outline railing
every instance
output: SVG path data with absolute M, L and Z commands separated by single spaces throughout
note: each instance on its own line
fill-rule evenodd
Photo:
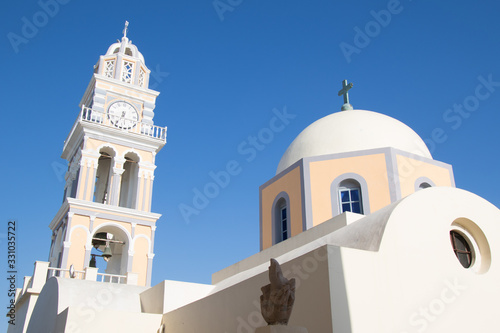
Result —
M 69 269 L 65 269 L 53 267 L 49 267 L 50 263 L 48 262 L 36 261 L 32 277 L 26 276 L 24 279 L 22 288 L 17 288 L 16 293 L 16 303 L 27 295 L 38 294 L 40 293 L 47 280 L 54 277 L 68 278 L 91 281 L 97 281 L 105 283 L 114 283 L 132 285 L 138 285 L 138 273 L 128 272 L 124 275 L 102 273 L 98 273 L 98 268 L 85 267 L 83 271 L 75 270 L 72 264 Z
M 120 129 L 120 130 L 128 132 L 135 133 L 164 141 L 166 141 L 166 134 L 167 128 L 143 123 L 135 119 L 128 118 L 97 111 L 87 107 L 83 106 L 78 118 L 78 120 L 86 122 L 93 123 L 112 128 Z
M 52 267 L 48 267 L 48 274 L 47 279 L 54 276 L 58 277 L 69 278 L 84 279 L 85 277 L 85 271 L 79 271 L 75 270 L 58 268 Z
M 81 271 L 75 270 L 71 268 L 69 269 L 65 269 L 52 267 L 48 267 L 47 279 L 55 276 L 56 277 L 70 278 L 79 279 L 84 279 L 82 280 L 88 279 L 85 271 Z M 116 283 L 126 283 L 127 276 L 123 275 L 104 273 L 96 273 L 97 279 L 94 274 L 94 280 L 101 282 Z
M 119 283 L 125 283 L 126 281 L 126 275 L 121 275 L 102 273 L 97 273 L 98 278 L 100 275 L 100 282 Z

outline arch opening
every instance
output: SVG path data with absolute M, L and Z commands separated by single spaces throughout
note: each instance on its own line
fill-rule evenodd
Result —
M 92 246 L 90 262 L 86 264 L 91 267 L 97 267 L 101 272 L 103 271 L 107 274 L 120 275 L 124 275 L 128 272 L 129 254 L 129 248 L 130 244 L 128 235 L 125 231 L 116 226 L 108 225 L 97 229 L 92 236 Z M 103 281 L 111 282 L 119 282 L 114 277 L 113 281 L 110 281 L 110 277 L 105 277 Z
M 139 165 L 138 167 L 139 158 L 137 154 L 133 153 L 129 153 L 125 155 L 125 162 L 123 166 L 124 171 L 121 177 L 121 182 L 119 202 L 119 206 L 124 207 L 136 209 L 137 204 L 138 181 L 139 179 Z
M 111 149 L 103 148 L 100 151 L 100 156 L 98 160 L 98 165 L 96 173 L 95 186 L 94 197 L 92 201 L 105 204 L 109 202 L 109 192 L 111 184 L 112 170 L 114 163 L 114 153 Z

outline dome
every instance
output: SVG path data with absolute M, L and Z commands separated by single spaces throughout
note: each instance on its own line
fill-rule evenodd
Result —
M 361 110 L 349 110 L 331 114 L 320 119 L 311 124 L 298 135 L 286 150 L 279 163 L 276 174 L 279 173 L 297 161 L 305 157 L 318 156 L 328 154 L 341 153 L 387 147 L 391 147 L 427 158 L 433 159 L 424 141 L 409 127 L 403 123 L 391 117 L 376 112 Z
M 132 41 L 128 39 L 127 34 L 129 22 L 125 20 L 125 26 L 123 32 L 123 36 L 121 40 L 117 40 L 117 43 L 112 44 L 108 49 L 106 53 L 106 56 L 112 55 L 118 53 L 125 54 L 125 55 L 137 58 L 145 64 L 144 58 L 142 54 L 138 50 L 136 46 L 132 44 Z
M 108 49 L 106 53 L 106 55 L 110 55 L 118 53 L 121 51 L 125 54 L 133 57 L 138 58 L 144 63 L 145 63 L 143 55 L 138 50 L 137 46 L 135 45 L 125 37 L 123 37 L 121 42 L 118 42 L 111 45 Z

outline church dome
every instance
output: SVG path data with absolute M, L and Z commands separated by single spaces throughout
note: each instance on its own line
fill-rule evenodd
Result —
M 137 46 L 133 44 L 131 40 L 128 39 L 127 34 L 129 22 L 125 20 L 125 26 L 123 32 L 123 36 L 121 40 L 117 40 L 117 42 L 111 45 L 108 49 L 105 55 L 106 56 L 114 55 L 120 53 L 130 57 L 137 58 L 145 64 L 144 58 L 142 54 L 138 50 Z
M 144 58 L 141 52 L 139 52 L 137 46 L 135 45 L 125 37 L 123 37 L 121 42 L 118 42 L 111 45 L 108 49 L 106 53 L 106 57 L 108 55 L 112 55 L 120 52 L 121 51 L 126 55 L 140 59 L 143 63 L 145 63 Z
M 409 127 L 403 123 L 389 116 L 370 111 L 360 110 L 349 110 L 331 114 L 316 121 L 303 130 L 294 140 L 287 149 L 280 161 L 276 173 L 279 173 L 297 161 L 305 157 L 318 156 L 328 154 L 343 153 L 377 148 L 390 147 L 394 148 L 427 158 L 433 159 L 424 141 Z

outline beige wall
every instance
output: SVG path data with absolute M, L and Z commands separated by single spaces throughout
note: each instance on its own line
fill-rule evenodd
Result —
M 133 260 L 132 271 L 139 274 L 138 279 L 138 285 L 143 286 L 147 285 L 147 275 L 146 277 L 148 260 L 147 256 L 149 252 L 149 244 L 147 240 L 141 237 L 136 239 L 134 243 L 134 256 Z
M 437 186 L 453 186 L 452 181 L 453 176 L 450 172 L 450 170 L 442 166 L 432 164 L 398 154 L 396 159 L 402 197 L 406 197 L 410 194 L 415 192 L 415 183 L 419 177 L 425 177 L 429 179 Z
M 272 223 L 273 219 L 272 214 L 273 208 L 272 206 L 277 195 L 282 192 L 286 192 L 288 194 L 290 201 L 290 215 L 291 235 L 293 236 L 303 231 L 302 210 L 303 212 L 302 201 L 302 194 L 303 190 L 301 184 L 301 167 L 297 166 L 281 177 L 266 187 L 261 189 L 261 216 L 262 226 L 261 231 L 262 249 L 270 247 L 273 241 L 273 227 Z
M 78 228 L 73 230 L 70 240 L 71 241 L 71 245 L 68 256 L 67 269 L 72 265 L 74 266 L 75 270 L 80 270 L 80 271 L 84 269 L 85 247 L 87 239 L 87 233 L 83 228 Z
M 376 154 L 374 155 L 369 155 L 318 161 L 310 162 L 309 166 L 310 170 L 310 185 L 313 226 L 317 225 L 333 217 L 332 210 L 331 185 L 334 180 L 339 176 L 346 173 L 354 173 L 359 175 L 364 178 L 368 186 L 368 195 L 371 213 L 391 203 L 387 173 L 387 166 L 385 158 L 385 154 Z
M 71 219 L 71 223 L 70 230 L 67 230 L 67 232 L 71 232 L 69 242 L 70 240 L 70 247 L 68 253 L 68 258 L 66 266 L 60 268 L 68 269 L 72 264 L 76 270 L 83 270 L 85 266 L 84 260 L 85 256 L 85 246 L 87 241 L 88 235 L 87 233 L 89 226 L 90 221 L 88 216 L 84 216 L 76 214 L 74 214 Z

